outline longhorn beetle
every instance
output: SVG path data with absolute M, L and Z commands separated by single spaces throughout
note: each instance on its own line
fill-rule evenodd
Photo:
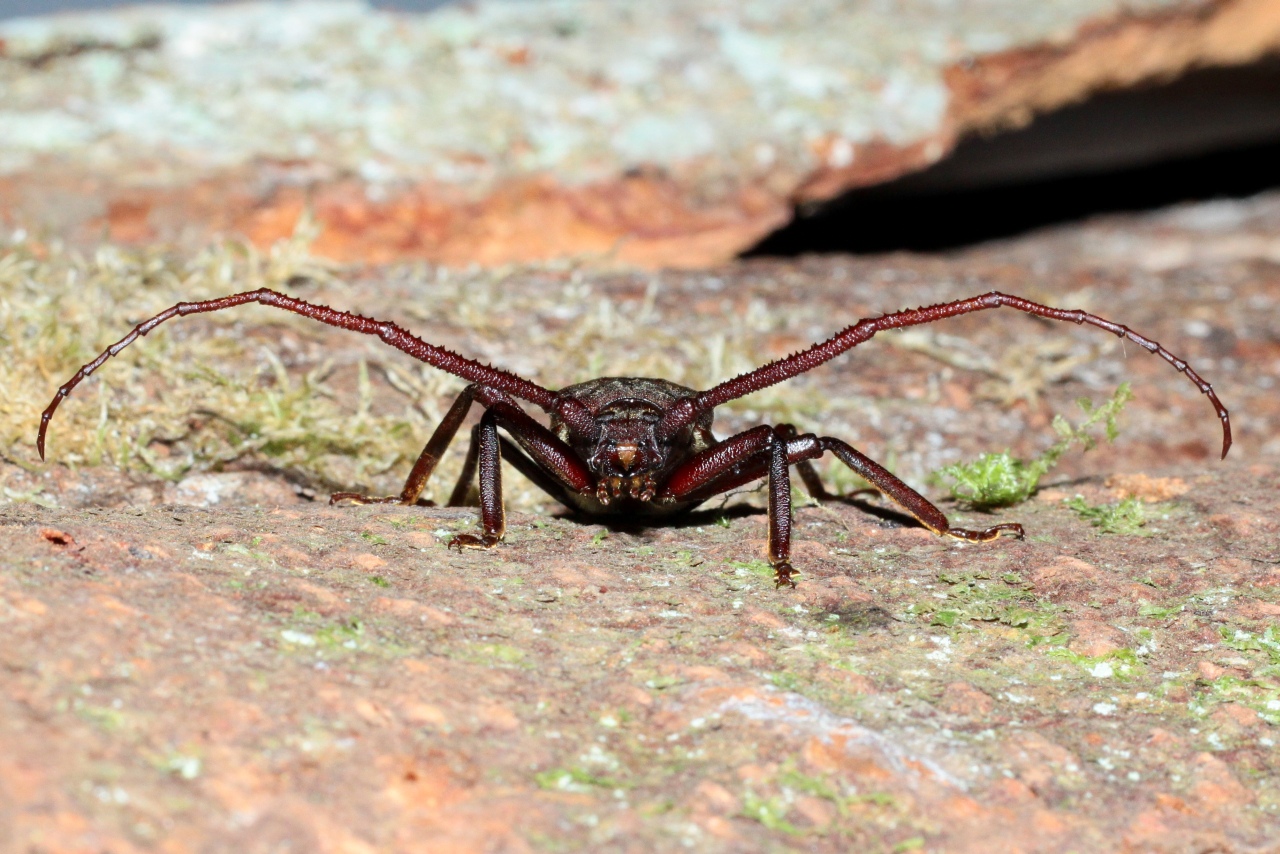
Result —
M 1228 412 L 1207 382 L 1166 348 L 1122 325 L 1082 311 L 1058 309 L 1000 292 L 859 320 L 824 341 L 700 392 L 657 378 L 604 377 L 554 391 L 421 340 L 393 322 L 375 320 L 262 288 L 216 299 L 180 303 L 143 322 L 80 369 L 58 391 L 42 415 L 36 445 L 43 460 L 48 424 L 60 404 L 79 383 L 134 341 L 175 316 L 217 311 L 252 302 L 290 311 L 332 326 L 374 336 L 407 354 L 469 382 L 430 437 L 397 496 L 377 497 L 336 492 L 330 502 L 416 504 L 428 479 L 474 403 L 485 409 L 473 432 L 463 471 L 448 503 L 453 507 L 465 501 L 478 468 L 482 535 L 455 535 L 448 547 L 491 549 L 505 534 L 500 465 L 503 457 L 537 486 L 567 506 L 587 514 L 659 518 L 685 511 L 715 496 L 765 477 L 768 481 L 768 554 L 777 586 L 795 586 L 790 558 L 792 520 L 790 466 L 795 466 L 808 490 L 818 498 L 826 495 L 811 461 L 828 451 L 934 533 L 970 542 L 987 542 L 1006 534 L 1022 537 L 1023 527 L 1012 522 L 975 530 L 954 528 L 937 507 L 873 460 L 839 439 L 799 433 L 791 424 L 761 425 L 720 441 L 711 434 L 714 407 L 810 371 L 881 332 L 1003 306 L 1045 318 L 1095 326 L 1129 340 L 1164 359 L 1207 395 L 1222 423 L 1224 459 L 1232 443 Z M 537 405 L 550 416 L 546 427 L 530 416 L 516 401 Z

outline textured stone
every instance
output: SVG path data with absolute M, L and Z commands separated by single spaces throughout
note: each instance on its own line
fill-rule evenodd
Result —
M 819 201 L 926 166 L 946 155 L 962 135 L 1024 124 L 1033 116 L 1101 90 L 1171 77 L 1190 67 L 1244 63 L 1280 46 L 1280 8 L 1271 0 L 1081 0 L 871 4 L 662 0 L 635 10 L 599 0 L 458 3 L 422 16 L 397 16 L 348 0 L 294 4 L 244 3 L 200 8 L 165 6 L 7 22 L 0 26 L 0 208 L 11 223 L 133 243 L 233 231 L 263 246 L 291 232 L 309 207 L 321 227 L 317 249 L 328 257 L 375 262 L 409 258 L 482 265 L 587 254 L 635 264 L 693 267 L 728 259 L 789 219 L 794 204 Z

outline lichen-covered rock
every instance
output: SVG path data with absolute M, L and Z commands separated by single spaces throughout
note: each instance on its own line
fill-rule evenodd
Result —
M 0 28 L 0 203 L 13 222 L 132 241 L 236 230 L 264 245 L 289 232 L 309 204 L 325 228 L 318 248 L 341 259 L 422 258 L 449 263 L 494 263 L 590 253 L 651 265 L 695 266 L 728 258 L 788 219 L 794 203 L 829 198 L 845 189 L 890 178 L 942 158 L 962 133 L 1013 124 L 1101 89 L 1172 75 L 1197 64 L 1242 63 L 1280 45 L 1280 7 L 1268 0 L 1114 0 L 869 3 L 679 0 L 633 5 L 589 0 L 530 3 L 493 0 L 400 17 L 348 0 L 289 4 L 260 2 L 201 8 L 160 6 L 5 22 Z

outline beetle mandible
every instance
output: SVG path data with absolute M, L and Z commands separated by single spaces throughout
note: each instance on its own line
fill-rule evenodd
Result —
M 790 469 L 794 465 L 810 492 L 823 493 L 812 461 L 828 451 L 935 534 L 972 542 L 988 542 L 1005 534 L 1022 537 L 1022 525 L 1007 523 L 976 530 L 953 527 L 937 507 L 890 472 L 840 439 L 799 433 L 791 424 L 761 425 L 718 441 L 711 430 L 715 407 L 809 371 L 886 330 L 907 327 L 1003 306 L 1044 318 L 1092 325 L 1134 342 L 1168 362 L 1208 397 L 1222 423 L 1224 459 L 1232 443 L 1229 414 L 1207 381 L 1161 345 L 1121 325 L 1084 311 L 1059 309 L 999 292 L 859 320 L 822 342 L 700 392 L 657 378 L 604 377 L 553 391 L 504 370 L 485 365 L 418 338 L 393 322 L 378 321 L 262 288 L 214 299 L 179 303 L 145 321 L 84 366 L 58 390 L 41 417 L 36 447 L 44 460 L 46 431 L 58 406 L 78 384 L 139 337 L 171 318 L 256 303 L 293 312 L 329 325 L 374 336 L 417 359 L 468 381 L 426 444 L 397 496 L 374 497 L 351 493 L 334 493 L 331 502 L 416 504 L 427 481 L 475 402 L 485 410 L 473 433 L 461 475 L 448 504 L 464 502 L 478 470 L 482 535 L 455 535 L 449 547 L 489 549 L 500 543 L 505 533 L 500 464 L 504 458 L 545 492 L 565 505 L 588 515 L 626 515 L 650 519 L 669 517 L 750 482 L 768 478 L 768 554 L 777 587 L 796 585 L 790 559 L 792 524 Z M 529 402 L 549 414 L 548 426 L 534 419 L 516 401 Z

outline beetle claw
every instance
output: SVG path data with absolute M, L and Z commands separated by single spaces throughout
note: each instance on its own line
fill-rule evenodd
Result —
M 457 534 L 447 544 L 447 549 L 457 548 L 461 552 L 464 548 L 487 549 L 493 548 L 501 541 L 501 537 L 487 534 L 479 537 L 467 534 Z
M 787 585 L 794 590 L 797 586 L 793 578 L 800 573 L 791 566 L 789 562 L 783 562 L 774 565 L 775 575 L 775 590 Z
M 952 528 L 946 531 L 947 535 L 966 542 L 989 542 L 997 539 L 1004 535 L 1008 535 L 1020 539 L 1025 537 L 1024 528 L 1018 523 L 1005 523 L 979 530 L 973 530 L 957 528 Z

